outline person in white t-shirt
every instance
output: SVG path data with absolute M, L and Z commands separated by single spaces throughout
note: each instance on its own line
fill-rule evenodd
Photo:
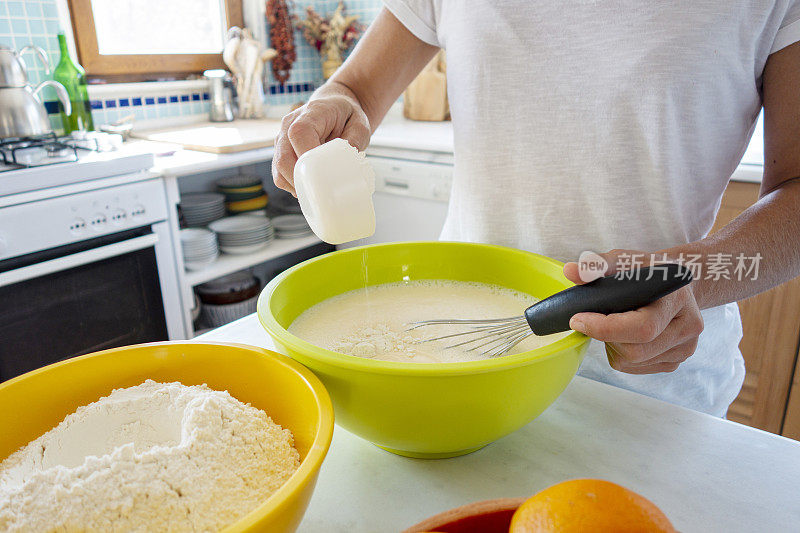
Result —
M 693 261 L 705 268 L 691 285 L 636 311 L 607 315 L 584 313 L 573 316 L 571 327 L 605 343 L 594 342 L 579 372 L 583 375 L 722 417 L 744 382 L 744 365 L 738 346 L 742 333 L 737 302 L 800 275 L 800 22 L 800 0 L 679 0 L 674 2 L 522 1 L 389 0 L 343 66 L 300 108 L 285 116 L 276 144 L 272 172 L 276 185 L 293 193 L 293 168 L 299 154 L 339 136 L 362 151 L 389 108 L 440 47 L 446 49 L 448 90 L 454 132 L 455 168 L 451 200 L 441 239 L 494 243 L 532 251 L 565 261 L 575 261 L 584 250 L 605 251 L 609 274 L 641 256 Z M 762 106 L 764 110 L 765 165 L 760 200 L 720 231 L 708 236 L 726 186 L 746 148 Z M 580 284 L 579 265 L 571 262 L 563 269 L 568 278 Z M 748 277 L 736 276 L 737 260 L 750 260 Z

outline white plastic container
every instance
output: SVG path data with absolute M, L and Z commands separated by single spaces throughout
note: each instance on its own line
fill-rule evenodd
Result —
M 294 168 L 294 183 L 301 209 L 310 227 L 319 238 L 330 244 L 339 244 L 371 236 L 375 231 L 375 216 L 372 196 L 375 190 L 375 173 L 363 154 L 345 140 L 338 137 L 301 155 Z

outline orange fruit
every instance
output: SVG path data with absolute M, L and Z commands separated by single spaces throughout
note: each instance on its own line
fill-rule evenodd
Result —
M 615 483 L 596 479 L 578 479 L 559 483 L 541 491 L 524 502 L 514 513 L 511 523 L 509 533 L 542 533 L 553 532 L 566 533 L 581 532 L 604 533 L 625 533 L 676 532 L 664 513 L 652 502 L 640 495 Z

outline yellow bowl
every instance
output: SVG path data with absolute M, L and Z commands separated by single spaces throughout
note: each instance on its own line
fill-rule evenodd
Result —
M 278 424 L 291 430 L 301 458 L 301 466 L 280 489 L 239 521 L 225 529 L 226 533 L 250 531 L 290 532 L 295 530 L 302 518 L 314 488 L 320 467 L 331 442 L 333 426 L 333 412 L 329 396 L 320 381 L 303 366 L 279 354 L 250 346 L 232 344 L 152 343 L 108 350 L 71 359 L 36 370 L 0 384 L 0 452 L 0 460 L 58 424 L 65 416 L 79 407 L 107 395 L 115 388 L 134 386 L 148 379 L 164 382 L 179 381 L 186 385 L 207 384 L 211 388 L 229 391 L 232 396 L 263 410 Z
M 258 317 L 280 350 L 313 370 L 326 386 L 333 400 L 338 425 L 384 448 L 400 455 L 428 458 L 452 457 L 474 451 L 524 426 L 548 407 L 565 388 L 578 368 L 589 342 L 587 336 L 574 332 L 553 343 L 531 351 L 482 361 L 431 364 L 378 361 L 341 354 L 315 346 L 290 333 L 286 329 L 299 314 L 320 301 L 341 293 L 366 286 L 404 280 L 441 279 L 485 282 L 515 289 L 543 298 L 572 285 L 562 274 L 562 264 L 547 257 L 504 247 L 466 243 L 438 242 L 418 242 L 375 245 L 338 251 L 306 261 L 280 274 L 266 286 L 258 301 Z
M 225 204 L 229 212 L 241 212 L 264 208 L 268 203 L 268 197 L 266 193 L 258 197 L 237 201 L 230 201 Z

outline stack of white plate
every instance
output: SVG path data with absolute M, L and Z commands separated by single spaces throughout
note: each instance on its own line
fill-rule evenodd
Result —
M 222 218 L 226 214 L 225 201 L 225 196 L 217 193 L 188 193 L 182 195 L 180 205 L 183 216 L 185 221 L 188 226 L 204 226 L 215 220 Z
M 312 234 L 312 231 L 303 215 L 282 215 L 272 218 L 272 224 L 277 238 L 293 238 L 300 237 Z
M 220 248 L 222 252 L 230 254 L 245 254 L 257 251 L 267 246 L 274 238 L 274 231 L 269 219 L 263 216 L 249 215 L 239 215 L 220 219 L 209 224 L 209 229 L 217 233 Z
M 180 231 L 180 235 L 185 267 L 189 270 L 199 270 L 204 268 L 214 262 L 219 254 L 219 249 L 216 234 L 212 231 L 200 228 L 185 228 Z

